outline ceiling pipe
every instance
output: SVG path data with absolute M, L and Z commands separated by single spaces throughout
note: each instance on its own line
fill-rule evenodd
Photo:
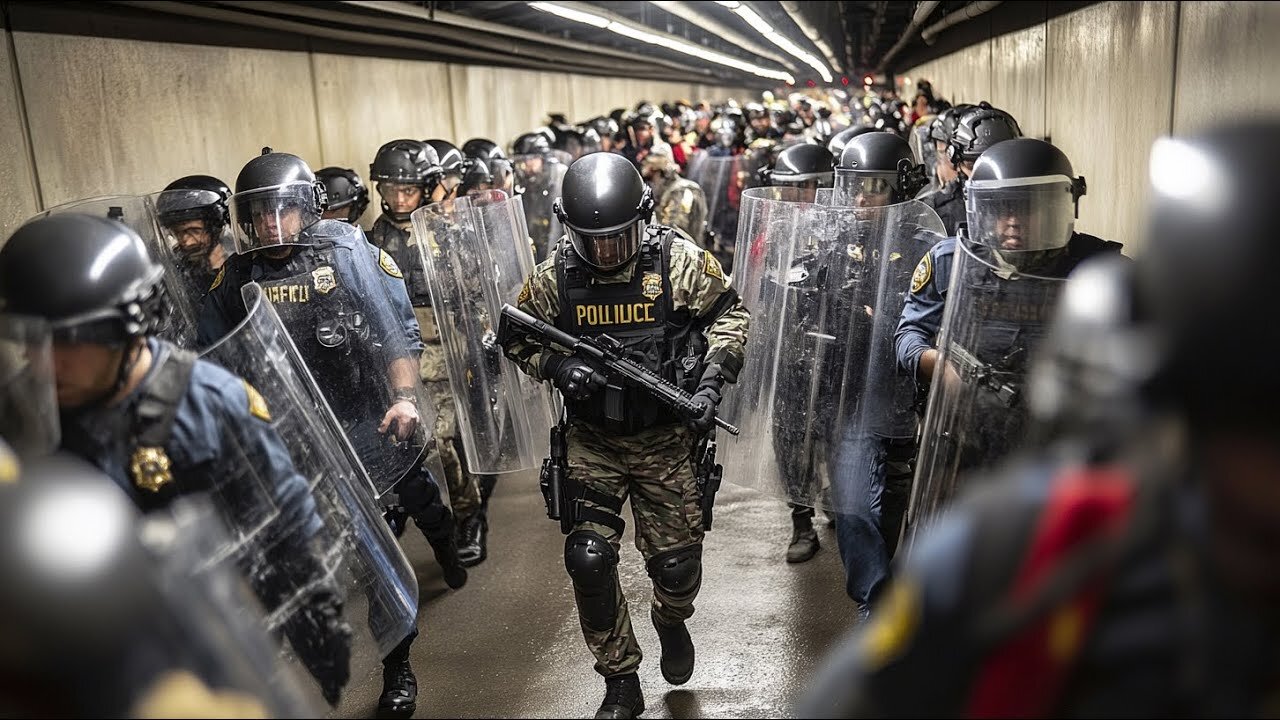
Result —
M 802 32 L 818 50 L 822 52 L 831 67 L 833 73 L 840 74 L 844 72 L 843 67 L 820 34 L 803 14 L 800 3 L 793 0 L 783 0 L 780 4 Z
M 982 0 L 970 4 L 961 9 L 948 14 L 936 23 L 924 29 L 921 35 L 925 43 L 929 45 L 935 44 L 937 35 L 944 30 L 955 25 L 977 17 L 1002 4 L 999 0 Z
M 874 70 L 876 74 L 884 72 L 893 58 L 913 40 L 916 32 L 942 2 L 936 1 L 927 1 L 920 3 L 912 17 L 911 21 L 899 39 L 882 58 Z
M 691 3 L 672 0 L 662 1 L 651 0 L 652 4 L 703 29 L 758 56 L 777 62 L 794 70 L 798 70 L 799 66 L 755 42 L 720 22 L 712 16 L 701 11 L 698 7 Z

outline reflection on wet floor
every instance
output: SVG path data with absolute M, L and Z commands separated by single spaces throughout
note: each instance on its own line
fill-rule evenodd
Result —
M 623 511 L 629 523 L 619 569 L 645 659 L 640 670 L 647 708 L 644 718 L 773 717 L 788 716 L 817 664 L 853 621 L 853 603 L 845 596 L 834 532 L 820 523 L 821 552 L 809 563 L 789 566 L 783 559 L 792 529 L 786 503 L 726 485 L 717 499 L 716 526 L 706 539 L 703 585 L 689 627 L 697 649 L 697 669 L 688 684 L 673 688 L 662 679 L 658 664 L 660 645 L 647 613 L 652 588 L 633 538 L 629 508 Z M 582 641 L 569 580 L 563 568 L 563 538 L 556 523 L 546 520 L 534 475 L 524 472 L 501 478 L 492 501 L 489 560 L 472 570 L 467 586 L 456 592 L 446 589 L 425 541 L 412 525 L 406 532 L 406 552 L 419 571 L 422 612 L 412 658 L 419 685 L 417 717 L 591 717 L 603 697 L 604 681 L 592 670 L 593 658 Z M 380 670 L 362 678 L 353 678 L 337 717 L 372 716 L 381 687 Z

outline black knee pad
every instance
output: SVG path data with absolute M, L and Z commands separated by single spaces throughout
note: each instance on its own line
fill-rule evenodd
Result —
M 647 562 L 648 574 L 655 584 L 669 595 L 678 597 L 687 595 L 696 591 L 700 585 L 702 545 L 699 543 L 674 550 L 662 552 L 650 558 Z
M 576 530 L 567 536 L 565 544 L 565 567 L 572 580 L 580 614 L 585 624 L 593 630 L 602 631 L 612 630 L 616 621 L 616 567 L 618 563 L 618 554 L 603 536 L 593 530 Z

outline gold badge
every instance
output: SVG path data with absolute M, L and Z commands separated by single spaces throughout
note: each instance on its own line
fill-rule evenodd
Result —
M 225 263 L 220 269 L 213 282 L 209 289 L 210 291 L 215 290 L 220 286 L 224 278 L 226 266 Z
M 267 403 L 262 395 L 246 380 L 242 380 L 248 399 L 248 409 L 250 414 L 265 422 L 271 422 L 271 417 Z
M 528 302 L 531 298 L 530 280 L 526 279 L 517 298 L 517 305 L 522 305 Z
M 709 251 L 704 251 L 704 272 L 709 276 L 717 279 L 723 281 L 724 277 L 720 264 Z
M 379 265 L 386 274 L 397 279 L 403 279 L 402 272 L 391 256 L 384 251 L 379 250 Z
M 911 292 L 916 293 L 920 292 L 929 282 L 932 276 L 932 264 L 930 255 L 926 253 L 917 266 L 913 273 L 912 279 Z
M 139 488 L 152 492 L 158 492 L 173 480 L 171 472 L 171 461 L 163 448 L 155 447 L 139 447 L 133 454 L 130 467 L 135 483 Z
M 312 272 L 313 280 L 315 289 L 322 294 L 326 294 L 335 289 L 337 285 L 336 278 L 333 268 L 329 266 L 321 266 Z
M 657 273 L 647 272 L 642 279 L 642 294 L 651 301 L 656 299 L 663 293 L 661 275 Z

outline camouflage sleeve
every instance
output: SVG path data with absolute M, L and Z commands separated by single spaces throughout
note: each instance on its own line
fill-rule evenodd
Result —
M 531 276 L 527 278 L 515 303 L 517 308 L 544 321 L 553 323 L 560 311 L 558 290 L 556 282 L 555 252 L 551 256 L 538 265 Z M 542 347 L 522 337 L 508 338 L 504 344 L 505 353 L 530 376 L 539 380 L 544 380 L 539 370 L 543 351 Z
M 706 324 L 705 334 L 708 341 L 707 361 L 724 367 L 726 380 L 734 381 L 744 359 L 750 316 L 735 290 L 731 288 L 720 264 L 712 255 L 681 234 L 671 245 L 671 281 L 673 308 L 677 310 L 687 308 L 693 316 Z

